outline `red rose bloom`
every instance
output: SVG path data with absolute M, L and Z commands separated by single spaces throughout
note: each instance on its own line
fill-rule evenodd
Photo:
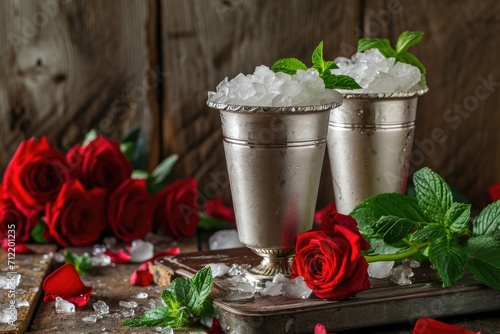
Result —
M 109 189 L 113 189 L 120 185 L 125 180 L 131 176 L 132 170 L 131 164 L 126 157 L 121 151 L 119 142 L 107 139 L 103 136 L 99 136 L 84 146 L 77 144 L 68 152 L 67 157 L 68 164 L 77 170 L 81 181 L 87 189 L 97 187 Z
M 227 222 L 234 224 L 236 223 L 234 209 L 229 207 L 225 206 L 221 197 L 217 197 L 206 202 L 205 206 L 204 211 L 208 216 Z
M 184 236 L 193 236 L 196 232 L 196 227 L 199 221 L 199 207 L 197 203 L 198 196 L 197 189 L 196 180 L 192 178 L 188 178 L 175 181 L 156 194 L 157 202 L 157 207 L 153 218 L 160 228 L 165 230 L 173 236 L 178 239 Z
M 26 217 L 25 214 L 18 209 L 12 200 L 11 196 L 4 190 L 2 185 L 0 185 L 0 239 L 7 238 L 9 233 L 8 230 L 15 230 L 15 239 L 16 243 L 25 243 L 30 237 L 31 231 L 40 217 L 38 214 L 33 213 Z
M 47 224 L 50 234 L 59 245 L 66 247 L 70 245 L 81 246 L 88 245 L 98 240 L 100 234 L 106 225 L 105 208 L 105 191 L 97 188 L 89 190 L 86 190 L 78 180 L 72 180 L 64 184 L 54 203 L 47 204 L 46 213 Z
M 145 179 L 127 179 L 117 188 L 110 194 L 108 202 L 108 221 L 116 237 L 122 241 L 126 242 L 130 242 L 136 239 L 144 238 L 152 229 L 152 217 L 155 205 L 153 197 L 149 195 Z
M 291 277 L 303 276 L 307 285 L 312 289 L 316 296 L 323 299 L 340 300 L 355 296 L 358 292 L 368 289 L 370 284 L 367 270 L 369 266 L 361 251 L 369 248 L 370 246 L 359 232 L 356 221 L 349 216 L 336 213 L 325 215 L 321 223 L 321 228 L 308 231 L 297 236 L 295 249 L 296 255 L 292 262 L 291 271 Z
M 21 143 L 6 169 L 4 176 L 4 188 L 11 194 L 16 205 L 26 214 L 43 211 L 46 203 L 51 202 L 55 199 L 61 188 L 63 183 L 70 179 L 69 169 L 65 160 L 64 154 L 53 149 L 46 137 L 42 137 L 38 142 L 36 139 L 30 139 Z

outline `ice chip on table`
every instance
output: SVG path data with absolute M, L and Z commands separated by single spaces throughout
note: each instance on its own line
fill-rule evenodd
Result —
M 255 285 L 249 282 L 242 282 L 238 287 L 238 291 L 252 293 L 252 294 L 255 293 L 256 288 Z
M 228 272 L 228 275 L 232 276 L 243 275 L 251 266 L 247 264 L 242 264 L 240 265 L 236 264 L 232 264 Z
M 11 323 L 17 320 L 17 309 L 15 308 L 10 307 L 9 308 L 10 304 L 3 304 L 5 305 L 0 305 L 0 323 Z
M 134 301 L 119 301 L 119 306 L 127 308 L 136 308 L 138 305 L 138 303 Z
M 18 307 L 29 307 L 29 302 L 27 300 L 21 299 L 15 299 L 15 306 Z
M 99 315 L 108 314 L 109 312 L 109 306 L 103 301 L 98 301 L 93 304 L 94 311 Z
M 319 73 L 315 69 L 302 70 L 298 70 L 295 75 L 291 75 L 281 72 L 275 73 L 265 65 L 257 66 L 253 74 L 244 75 L 240 73 L 234 78 L 230 80 L 226 77 L 217 85 L 216 92 L 208 92 L 208 101 L 215 103 L 239 105 L 277 107 L 317 105 L 322 104 L 328 104 L 339 100 L 340 96 L 334 90 L 326 89 L 323 80 L 319 77 Z
M 286 283 L 290 281 L 291 280 L 284 275 L 285 274 L 279 273 L 275 275 L 272 280 L 273 283 Z
M 370 277 L 378 279 L 381 279 L 389 277 L 391 273 L 391 271 L 394 265 L 394 261 L 381 261 L 377 262 L 369 263 L 368 268 L 368 273 Z
M 165 326 L 167 327 L 156 327 L 155 330 L 157 333 L 164 334 L 174 334 L 174 330 L 169 326 Z
M 404 92 L 411 91 L 421 81 L 421 74 L 419 69 L 412 65 L 398 62 L 392 57 L 386 58 L 376 49 L 370 49 L 363 52 L 357 52 L 350 58 L 339 57 L 334 60 L 339 68 L 331 70 L 331 73 L 337 75 L 349 75 L 363 88 L 350 91 L 345 90 L 341 92 L 347 93 L 351 92 L 356 93 L 381 93 Z
M 144 292 L 141 292 L 137 294 L 132 298 L 141 299 L 146 299 L 148 297 L 148 293 Z
M 19 286 L 21 279 L 21 274 L 4 274 L 0 275 L 0 288 L 8 290 L 12 290 Z
M 101 244 L 97 244 L 93 246 L 92 255 L 95 255 L 93 256 L 104 254 L 106 252 L 107 248 L 105 245 Z
M 240 241 L 236 229 L 230 229 L 228 230 L 221 230 L 216 232 L 209 237 L 209 249 L 214 250 L 245 247 Z
M 420 263 L 419 262 L 415 260 L 410 258 L 407 258 L 402 261 L 402 264 L 407 266 L 411 268 L 418 268 L 420 267 Z
M 285 283 L 282 283 L 282 289 L 285 296 L 292 298 L 298 298 L 307 299 L 311 295 L 312 291 L 305 282 L 303 277 L 299 276 Z
M 137 240 L 133 241 L 130 250 L 130 262 L 135 262 L 137 263 L 146 261 L 150 259 L 154 256 L 154 246 L 151 242 L 145 241 L 138 239 L 140 240 Z
M 61 314 L 65 314 L 74 313 L 75 311 L 75 305 L 65 300 L 60 297 L 56 297 L 55 303 L 55 307 L 56 313 Z
M 64 263 L 65 259 L 65 256 L 61 253 L 54 253 L 54 260 L 58 263 Z
M 283 292 L 281 288 L 281 283 L 274 282 L 274 280 L 272 281 L 266 281 L 265 284 L 264 288 L 262 288 L 259 292 L 261 296 L 278 296 L 283 294 Z
M 412 284 L 412 282 L 409 278 L 414 276 L 414 274 L 410 267 L 406 265 L 403 264 L 393 268 L 391 271 L 391 281 L 399 285 L 408 285 Z
M 109 256 L 105 254 L 100 254 L 98 255 L 92 256 L 91 259 L 92 266 L 96 267 L 103 266 L 107 266 L 111 265 L 111 261 L 112 263 L 110 256 Z
M 225 275 L 229 272 L 230 268 L 229 266 L 223 263 L 211 263 L 206 265 L 204 266 L 206 267 L 211 267 L 212 277 L 220 277 Z
M 134 309 L 126 309 L 128 310 L 124 310 L 120 313 L 122 317 L 127 318 L 133 317 L 135 313 Z
M 97 319 L 97 316 L 94 314 L 92 314 L 88 316 L 82 318 L 82 321 L 86 323 L 96 323 Z

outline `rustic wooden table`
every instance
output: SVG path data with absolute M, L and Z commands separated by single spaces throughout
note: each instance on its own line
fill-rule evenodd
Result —
M 17 307 L 18 319 L 13 326 L 8 324 L 0 324 L 0 332 L 5 333 L 121 333 L 152 333 L 157 332 L 155 328 L 137 328 L 121 327 L 120 324 L 124 319 L 121 313 L 125 308 L 119 306 L 120 301 L 136 301 L 139 305 L 135 309 L 135 315 L 143 314 L 152 301 L 159 302 L 161 287 L 154 285 L 147 287 L 139 287 L 130 285 L 129 280 L 130 275 L 140 264 L 126 264 L 104 267 L 97 267 L 93 275 L 81 275 L 83 282 L 94 289 L 90 302 L 87 306 L 77 309 L 75 313 L 63 315 L 55 313 L 54 303 L 44 303 L 41 285 L 45 276 L 53 270 L 58 264 L 46 254 L 57 251 L 56 247 L 52 245 L 37 245 L 32 247 L 37 252 L 33 254 L 17 254 L 15 260 L 16 272 L 21 274 L 21 282 L 16 291 L 15 299 L 28 301 L 29 306 L 21 306 Z M 500 333 L 500 314 L 497 310 L 492 312 L 440 319 L 445 322 L 463 326 L 469 329 L 483 334 Z M 375 334 L 379 333 L 398 334 L 412 333 L 413 323 L 408 323 L 372 328 L 339 332 L 346 334 Z M 92 304 L 101 299 L 109 305 L 110 313 L 104 316 L 95 323 L 86 323 L 81 319 L 94 313 Z M 179 243 L 181 254 L 199 251 L 200 246 L 196 237 Z M 4 251 L 0 251 L 0 268 L 2 273 L 6 273 L 7 255 Z M 182 330 L 176 330 L 175 333 L 204 333 L 203 328 L 191 328 Z M 11 297 L 6 293 L 2 293 L 0 297 L 0 305 L 6 305 Z M 77 253 L 91 252 L 92 247 L 69 249 Z M 137 299 L 133 297 L 141 292 L 145 292 L 149 295 L 147 299 Z M 173 245 L 157 244 L 156 251 L 163 250 Z

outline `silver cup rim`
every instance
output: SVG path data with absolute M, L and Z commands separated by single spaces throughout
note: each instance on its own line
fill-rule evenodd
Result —
M 339 93 L 339 99 L 327 104 L 312 105 L 300 106 L 284 106 L 280 107 L 262 106 L 238 105 L 231 104 L 215 103 L 207 100 L 207 105 L 211 108 L 220 110 L 225 111 L 235 112 L 252 113 L 291 113 L 289 112 L 300 113 L 315 112 L 319 111 L 330 110 L 339 107 L 342 103 L 343 100 L 341 95 Z
M 392 99 L 411 98 L 423 95 L 428 92 L 429 88 L 425 86 L 425 88 L 417 90 L 406 92 L 399 92 L 377 93 L 358 93 L 342 92 L 343 98 L 346 99 Z

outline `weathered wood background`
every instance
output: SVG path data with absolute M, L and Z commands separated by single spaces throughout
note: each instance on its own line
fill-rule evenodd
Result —
M 150 145 L 150 168 L 163 158 L 175 152 L 181 157 L 174 171 L 176 177 L 196 176 L 202 199 L 222 195 L 230 201 L 218 114 L 206 106 L 207 91 L 213 89 L 225 76 L 232 77 L 241 72 L 249 73 L 259 64 L 271 65 L 278 58 L 292 56 L 306 60 L 319 41 L 324 40 L 326 57 L 349 56 L 355 51 L 356 40 L 362 36 L 396 38 L 404 29 L 425 31 L 423 42 L 411 49 L 427 67 L 430 91 L 419 100 L 416 135 L 412 158 L 412 171 L 424 166 L 430 166 L 479 207 L 488 203 L 486 187 L 500 180 L 500 93 L 500 67 L 497 62 L 500 45 L 500 1 L 400 0 L 365 1 L 361 0 L 209 0 L 127 0 L 100 1 L 96 0 L 12 0 L 0 2 L 0 174 L 4 171 L 18 144 L 29 137 L 46 134 L 59 149 L 66 150 L 92 128 L 114 138 L 119 138 L 130 129 L 140 126 L 147 131 Z M 326 160 L 318 205 L 323 205 L 332 199 L 328 162 Z

